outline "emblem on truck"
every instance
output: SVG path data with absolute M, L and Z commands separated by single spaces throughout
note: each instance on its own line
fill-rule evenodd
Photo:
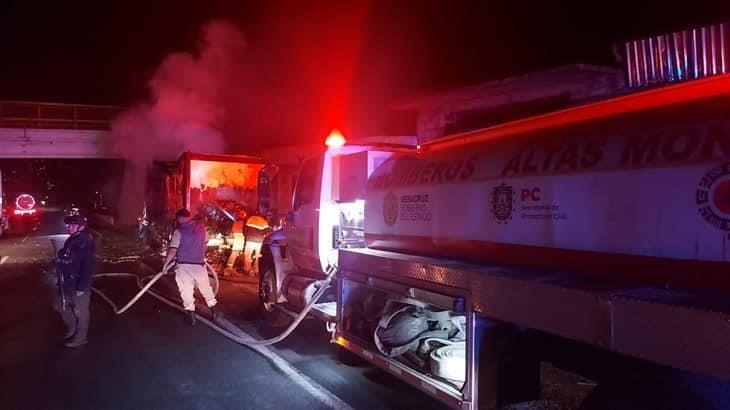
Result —
M 395 194 L 391 191 L 384 197 L 383 206 L 383 212 L 384 222 L 389 226 L 393 226 L 397 220 L 398 214 L 398 200 Z
M 730 231 L 730 163 L 726 163 L 712 169 L 703 176 L 696 191 L 696 201 L 700 215 L 711 225 L 716 228 L 723 231 Z
M 492 197 L 491 201 L 493 214 L 498 223 L 506 223 L 511 218 L 514 207 L 514 191 L 512 186 L 508 186 L 504 182 L 499 185 L 494 187 L 492 191 Z

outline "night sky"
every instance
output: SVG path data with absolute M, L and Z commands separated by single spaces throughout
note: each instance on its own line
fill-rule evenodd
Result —
M 439 1 L 240 1 L 90 2 L 46 2 L 6 0 L 0 3 L 0 99 L 127 105 L 148 99 L 148 82 L 165 56 L 176 51 L 194 52 L 202 25 L 212 20 L 227 20 L 243 31 L 247 44 L 244 53 L 256 90 L 246 102 L 247 110 L 261 110 L 260 118 L 251 118 L 249 132 L 259 139 L 272 137 L 271 141 L 286 141 L 299 124 L 311 120 L 304 131 L 318 133 L 333 125 L 353 129 L 366 123 L 376 108 L 401 97 L 468 84 L 566 63 L 580 62 L 617 65 L 610 46 L 632 38 L 703 24 L 730 20 L 730 2 L 684 2 L 680 8 L 668 2 L 612 1 L 599 2 Z M 283 124 L 283 131 L 277 136 L 276 126 Z

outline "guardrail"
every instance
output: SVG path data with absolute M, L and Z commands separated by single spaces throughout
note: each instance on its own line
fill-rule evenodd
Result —
M 100 130 L 106 130 L 110 129 L 112 121 L 122 111 L 124 107 L 101 105 L 68 104 L 18 101 L 0 101 L 0 128 L 26 128 L 59 129 Z

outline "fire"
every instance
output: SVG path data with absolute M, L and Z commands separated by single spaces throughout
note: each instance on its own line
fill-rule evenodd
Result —
M 249 209 L 255 209 L 258 200 L 257 193 L 258 173 L 263 168 L 263 164 L 193 160 L 190 163 L 190 190 L 191 200 L 190 205 L 192 210 L 197 210 L 200 204 L 219 201 L 233 201 L 240 204 Z
M 217 162 L 211 161 L 191 160 L 191 176 L 190 187 L 203 190 L 207 188 L 226 188 L 255 189 L 257 185 L 257 179 L 258 173 L 263 166 L 259 164 L 228 162 Z

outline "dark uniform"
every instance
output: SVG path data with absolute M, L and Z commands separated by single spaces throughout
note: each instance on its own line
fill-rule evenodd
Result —
M 89 304 L 90 300 L 91 276 L 94 270 L 95 258 L 95 240 L 87 230 L 81 230 L 72 234 L 65 242 L 63 247 L 58 253 L 56 263 L 59 289 L 56 307 L 62 317 L 66 330 L 65 337 L 67 344 L 79 345 L 86 343 L 90 316 Z

